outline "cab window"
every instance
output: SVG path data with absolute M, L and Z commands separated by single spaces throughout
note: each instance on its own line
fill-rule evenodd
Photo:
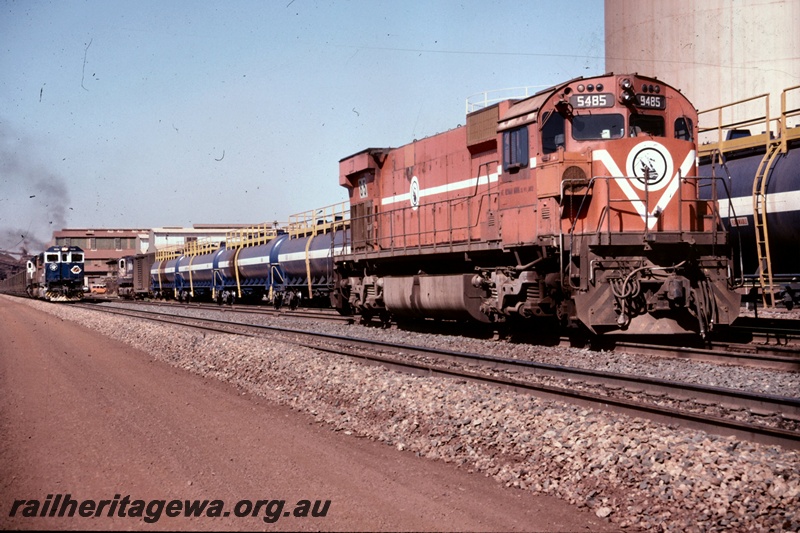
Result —
M 665 122 L 663 116 L 649 115 L 632 115 L 630 119 L 630 136 L 634 137 L 641 133 L 657 137 L 665 137 Z
M 622 138 L 624 134 L 624 117 L 620 114 L 594 114 L 590 115 L 575 115 L 572 119 L 572 138 L 579 141 L 592 140 L 601 140 Z
M 503 132 L 503 171 L 515 172 L 528 165 L 529 158 L 528 139 L 528 133 L 527 126 Z
M 83 255 L 84 254 L 80 253 L 73 252 L 71 256 L 72 258 L 72 262 L 83 262 Z
M 692 141 L 693 139 L 693 122 L 691 118 L 685 117 L 679 117 L 675 122 L 675 138 L 683 140 Z
M 542 144 L 542 154 L 549 154 L 557 151 L 559 147 L 564 147 L 565 143 L 565 118 L 558 113 L 546 112 L 543 116 L 543 121 L 541 134 Z
M 59 262 L 59 254 L 57 253 L 50 253 L 46 254 L 46 262 L 51 263 L 55 263 Z

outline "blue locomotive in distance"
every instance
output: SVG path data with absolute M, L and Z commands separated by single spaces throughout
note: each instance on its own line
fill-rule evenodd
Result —
M 76 246 L 51 246 L 45 252 L 27 262 L 27 291 L 30 296 L 58 302 L 82 300 L 84 293 L 84 253 L 82 249 Z

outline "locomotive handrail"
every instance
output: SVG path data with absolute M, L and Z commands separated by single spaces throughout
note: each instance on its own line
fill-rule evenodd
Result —
M 475 180 L 475 187 L 467 194 L 414 207 L 408 206 L 361 215 L 352 218 L 355 227 L 371 228 L 370 220 L 379 227 L 388 227 L 388 236 L 385 232 L 377 239 L 367 231 L 363 237 L 355 234 L 350 236 L 351 248 L 350 254 L 366 256 L 371 248 L 392 253 L 401 250 L 406 252 L 411 248 L 429 248 L 435 252 L 444 246 L 452 252 L 455 245 L 467 244 L 468 249 L 474 239 L 472 230 L 478 227 L 481 221 L 481 213 L 489 209 L 490 204 L 483 201 L 497 194 L 492 192 L 493 186 L 491 169 L 499 164 L 498 159 L 480 163 Z M 443 207 L 445 211 L 447 238 L 440 241 L 437 237 L 442 231 L 436 221 Z M 458 227 L 454 222 L 454 214 L 458 206 L 466 210 L 466 224 Z M 408 217 L 403 215 L 410 209 L 419 213 L 416 217 L 416 228 L 407 227 Z M 431 230 L 422 231 L 422 219 L 425 215 L 432 218 Z M 399 214 L 403 225 L 397 232 L 395 226 L 395 218 Z M 423 239 L 428 236 L 432 237 L 430 244 L 423 244 Z M 411 236 L 416 237 L 416 244 L 408 244 Z M 486 188 L 485 193 L 478 193 L 484 184 Z M 464 232 L 464 237 L 456 236 L 457 232 Z M 485 175 L 480 174 L 483 168 L 487 169 Z M 472 203 L 477 201 L 477 210 Z M 347 220 L 347 227 L 352 222 Z
M 290 238 L 295 238 L 320 234 L 347 228 L 350 224 L 350 217 L 349 202 L 346 201 L 330 205 L 296 214 L 290 216 L 287 228 Z
M 787 94 L 798 90 L 797 94 L 800 95 L 800 85 L 796 85 L 783 90 L 781 94 L 781 110 L 780 131 L 781 153 L 786 153 L 788 149 L 788 141 L 800 138 L 800 122 L 793 127 L 789 128 L 789 118 L 796 117 L 800 117 L 800 107 L 787 109 Z
M 800 122 L 790 127 L 790 119 L 800 116 L 800 107 L 788 107 L 787 98 L 790 94 L 800 89 L 800 85 L 785 88 L 781 93 L 780 117 L 771 119 L 770 110 L 770 95 L 766 93 L 699 112 L 697 117 L 717 111 L 717 125 L 709 127 L 699 127 L 699 135 L 716 131 L 716 140 L 707 141 L 698 146 L 698 156 L 703 157 L 712 156 L 716 149 L 723 153 L 747 148 L 762 147 L 768 151 L 771 144 L 779 144 L 781 153 L 787 153 L 789 140 L 800 139 Z M 732 108 L 764 98 L 765 112 L 755 117 L 734 121 L 724 122 L 722 116 L 723 110 Z M 738 138 L 723 139 L 723 131 L 732 132 L 737 130 L 741 126 L 752 127 L 763 123 L 762 133 L 754 134 L 746 129 L 749 134 Z M 772 123 L 776 123 L 773 130 Z
M 715 171 L 716 166 L 712 156 L 712 176 L 709 178 L 713 181 L 706 185 L 698 181 L 698 187 L 702 188 L 709 185 L 715 188 L 711 195 L 718 197 L 716 190 L 716 179 L 720 181 L 725 190 L 725 196 L 727 200 L 729 216 L 729 220 L 737 220 L 735 209 L 732 199 L 731 191 L 728 186 L 728 182 L 731 178 L 730 173 L 727 167 L 723 154 L 717 150 L 715 153 L 719 156 L 720 165 L 725 169 L 727 180 L 722 176 L 716 176 Z M 741 279 L 733 279 L 730 285 L 733 289 L 743 286 L 745 282 L 744 274 L 742 238 L 741 232 L 738 229 L 738 225 L 731 224 L 731 228 L 737 227 L 736 236 L 739 242 L 738 255 L 739 268 L 741 275 Z M 718 227 L 724 227 L 720 211 L 717 202 L 714 211 L 717 215 L 715 221 Z M 729 234 L 734 233 L 729 230 Z
M 716 181 L 723 179 L 719 177 L 679 176 L 678 179 L 684 182 L 695 181 L 698 188 L 705 186 L 699 182 L 704 179 L 711 179 L 712 195 L 712 200 L 702 200 L 698 198 L 683 198 L 682 187 L 677 187 L 678 203 L 697 202 L 707 202 L 714 220 L 714 238 L 719 232 L 723 222 L 715 199 L 719 197 L 716 190 Z M 649 201 L 648 195 L 649 189 L 646 181 L 645 186 L 645 198 L 630 199 L 626 196 L 612 197 L 610 187 L 606 186 L 606 199 L 605 208 L 600 212 L 595 233 L 599 236 L 605 225 L 604 231 L 607 235 L 611 234 L 611 219 L 607 214 L 614 208 L 610 207 L 616 203 L 644 203 L 648 219 L 652 216 L 647 208 Z M 610 182 L 620 178 L 612 176 L 593 176 L 588 183 L 583 180 L 568 179 L 562 180 L 560 198 L 563 206 L 565 195 L 565 189 L 574 184 L 579 184 L 586 187 L 586 191 L 583 193 L 579 207 L 568 231 L 569 234 L 574 234 L 577 224 L 586 201 L 598 180 L 604 180 Z M 685 230 L 682 217 L 678 221 L 678 232 L 683 233 Z M 645 220 L 645 233 L 649 231 Z M 624 213 L 631 211 L 619 210 Z M 628 179 L 632 177 L 622 177 Z
M 265 223 L 260 225 L 229 231 L 226 234 L 226 248 L 233 249 L 263 245 L 269 242 L 285 232 L 276 222 L 271 225 Z
M 532 86 L 527 86 L 496 89 L 481 92 L 471 95 L 466 98 L 466 114 L 486 108 L 493 104 L 507 100 L 514 100 L 526 98 L 537 93 L 539 89 L 545 89 L 551 87 L 550 85 L 534 85 Z
M 156 251 L 155 257 L 157 261 L 165 261 L 177 258 L 181 256 L 183 247 L 179 245 L 175 245 L 173 246 L 167 247 Z
M 698 127 L 698 136 L 707 133 L 716 132 L 716 139 L 698 146 L 698 155 L 703 156 L 710 155 L 716 148 L 723 152 L 750 147 L 767 146 L 771 140 L 770 97 L 769 93 L 765 93 L 698 112 L 698 122 L 705 115 L 709 116 L 716 111 L 716 126 L 704 127 Z M 753 118 L 747 118 L 740 120 L 724 119 L 723 113 L 727 111 L 734 115 L 737 111 L 744 112 L 744 104 L 758 101 L 764 99 L 764 114 Z M 734 131 L 741 126 L 755 126 L 763 123 L 763 133 L 754 135 L 748 130 L 749 135 L 734 139 L 723 139 L 723 131 Z
M 372 218 L 378 225 L 388 229 L 388 236 L 385 232 L 379 237 L 373 237 L 373 243 L 367 234 L 363 239 L 350 234 L 351 255 L 366 257 L 375 250 L 393 253 L 400 251 L 407 252 L 412 249 L 426 249 L 437 250 L 445 246 L 452 251 L 454 245 L 465 244 L 469 247 L 473 240 L 472 231 L 479 226 L 481 219 L 480 213 L 487 209 L 488 202 L 483 201 L 492 196 L 497 196 L 496 192 L 488 192 L 475 196 L 453 198 L 434 202 L 417 208 L 416 227 L 411 228 L 406 225 L 409 217 L 404 214 L 414 210 L 410 205 L 356 217 L 350 221 L 363 220 L 365 224 Z M 448 238 L 440 242 L 436 237 L 442 231 L 436 229 L 436 212 L 440 210 L 445 210 L 448 223 L 447 228 Z M 454 223 L 453 213 L 455 206 L 463 204 L 466 200 L 466 224 L 458 225 Z M 423 231 L 421 222 L 424 216 L 432 217 L 433 222 L 431 230 Z M 402 228 L 395 228 L 395 218 L 399 215 L 402 222 Z M 426 236 L 431 236 L 431 242 L 427 244 L 423 242 Z M 474 212 L 473 202 L 477 202 L 479 208 Z M 459 232 L 463 232 L 464 237 L 456 237 Z M 415 243 L 411 242 L 411 237 L 415 238 Z M 425 210 L 431 210 L 428 215 Z

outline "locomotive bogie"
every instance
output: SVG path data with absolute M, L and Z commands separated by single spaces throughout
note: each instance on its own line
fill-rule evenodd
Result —
M 523 318 L 541 317 L 551 317 L 556 315 L 555 301 L 550 294 L 558 289 L 552 284 L 548 286 L 546 276 L 531 270 L 519 272 L 514 269 L 497 269 L 487 276 L 476 275 L 471 279 L 474 286 L 483 288 L 488 294 L 483 300 L 480 310 L 494 322 L 503 322 L 507 316 L 519 316 Z

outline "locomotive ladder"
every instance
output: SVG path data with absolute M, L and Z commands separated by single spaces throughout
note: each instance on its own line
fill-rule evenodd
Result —
M 769 173 L 773 163 L 780 150 L 780 142 L 769 142 L 765 153 L 760 163 L 753 182 L 753 212 L 758 263 L 759 282 L 762 293 L 762 299 L 764 307 L 774 307 L 774 290 L 767 224 L 767 186 Z

